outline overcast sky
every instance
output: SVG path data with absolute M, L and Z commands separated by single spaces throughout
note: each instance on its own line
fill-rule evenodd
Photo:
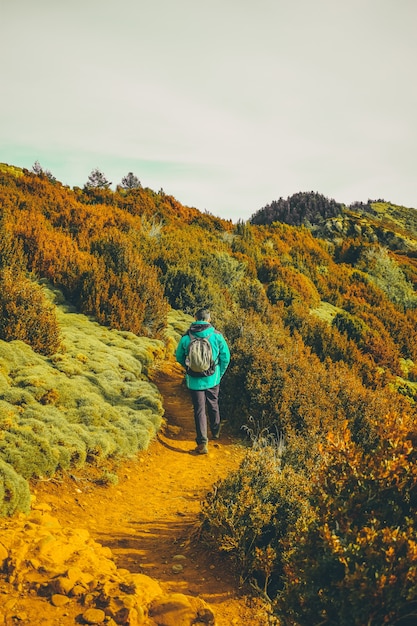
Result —
M 131 0 L 0 0 L 0 53 L 2 61 L 0 80 L 0 161 L 30 169 L 36 160 L 64 184 L 83 187 L 92 169 L 99 168 L 115 186 L 131 170 L 144 186 L 173 195 L 180 203 L 236 221 L 247 218 L 271 201 L 302 191 L 316 191 L 343 203 L 380 198 L 417 209 L 417 0 Z

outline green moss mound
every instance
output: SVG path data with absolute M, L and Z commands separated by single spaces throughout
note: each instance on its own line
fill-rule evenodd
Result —
M 150 368 L 165 355 L 165 346 L 161 341 L 140 337 L 128 332 L 110 330 L 73 311 L 67 306 L 59 292 L 48 291 L 50 297 L 55 303 L 62 338 L 60 351 L 48 357 L 36 353 L 22 341 L 0 342 L 0 515 L 9 515 L 28 506 L 28 480 L 35 477 L 50 477 L 58 471 L 93 463 L 98 464 L 105 459 L 130 457 L 147 447 L 161 425 L 163 413 L 162 401 L 157 388 L 148 378 Z

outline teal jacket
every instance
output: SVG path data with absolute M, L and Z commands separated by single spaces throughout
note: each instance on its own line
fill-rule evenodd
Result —
M 190 329 L 193 334 L 199 337 L 207 337 L 212 347 L 213 359 L 217 364 L 214 372 L 211 376 L 197 377 L 190 376 L 186 373 L 186 383 L 188 388 L 194 390 L 202 390 L 211 388 L 218 385 L 228 366 L 230 361 L 230 352 L 226 341 L 221 333 L 215 330 L 211 324 L 203 321 L 197 321 L 192 324 Z M 176 350 L 176 359 L 185 369 L 185 363 L 189 345 L 191 340 L 187 332 L 180 340 Z

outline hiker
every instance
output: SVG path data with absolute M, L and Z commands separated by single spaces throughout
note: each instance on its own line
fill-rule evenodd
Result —
M 208 447 L 206 405 L 212 439 L 219 439 L 221 423 L 219 407 L 219 397 L 220 381 L 226 370 L 230 361 L 230 353 L 229 348 L 222 334 L 214 328 L 210 322 L 210 311 L 206 309 L 199 309 L 195 315 L 195 321 L 181 338 L 176 351 L 176 359 L 186 370 L 186 384 L 190 392 L 193 405 L 197 447 L 191 452 L 197 454 L 208 454 Z

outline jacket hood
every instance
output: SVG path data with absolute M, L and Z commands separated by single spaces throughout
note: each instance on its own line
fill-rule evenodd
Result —
M 204 322 L 196 322 L 192 324 L 191 325 L 189 329 L 191 333 L 201 333 L 210 329 L 213 328 L 211 324 L 212 323 Z

